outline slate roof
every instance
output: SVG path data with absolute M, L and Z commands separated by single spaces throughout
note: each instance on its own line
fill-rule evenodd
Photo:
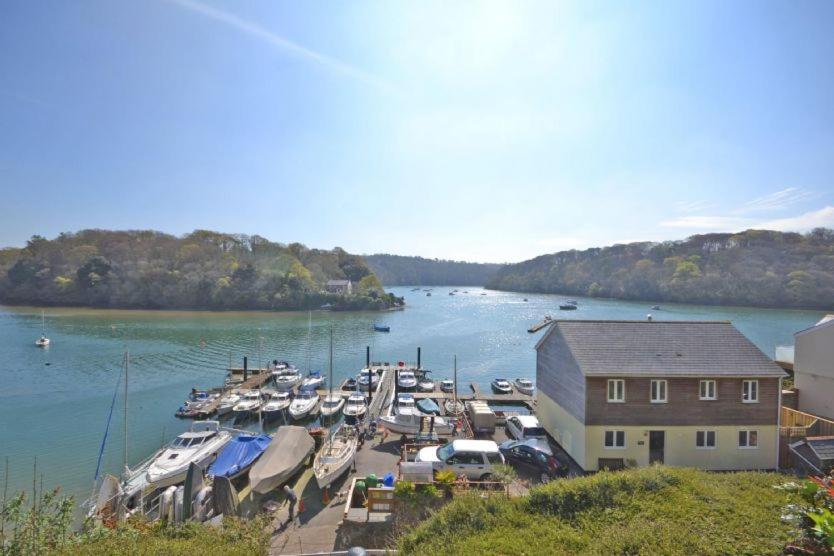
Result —
M 807 443 L 820 460 L 834 460 L 834 437 L 813 437 L 806 440 Z
M 561 336 L 585 376 L 674 376 L 780 377 L 786 374 L 728 321 L 647 321 L 558 320 L 553 323 L 545 336 L 536 344 L 536 350 L 546 342 L 554 341 L 556 333 Z

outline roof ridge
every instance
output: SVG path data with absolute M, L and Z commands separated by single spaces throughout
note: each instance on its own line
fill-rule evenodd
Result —
M 652 320 L 640 319 L 619 320 L 603 319 L 553 319 L 553 323 L 614 323 L 621 323 L 664 324 L 732 324 L 731 320 L 658 320 L 653 318 Z

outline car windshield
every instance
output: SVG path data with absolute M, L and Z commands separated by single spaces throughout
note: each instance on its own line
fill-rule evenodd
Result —
M 524 429 L 524 437 L 544 437 L 546 434 L 545 430 L 541 427 L 528 427 Z
M 438 458 L 442 460 L 446 460 L 454 454 L 453 445 L 451 443 L 444 446 L 440 447 L 437 451 Z
M 542 452 L 538 451 L 535 452 L 536 457 L 539 461 L 543 463 L 547 463 L 548 462 L 549 456 L 546 454 Z

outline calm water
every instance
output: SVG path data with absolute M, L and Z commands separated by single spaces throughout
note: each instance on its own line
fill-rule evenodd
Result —
M 53 344 L 47 349 L 36 348 L 33 343 L 40 333 L 40 308 L 0 308 L 0 457 L 10 458 L 10 490 L 31 488 L 33 459 L 36 455 L 45 486 L 61 484 L 66 492 L 84 497 L 90 493 L 98 451 L 125 349 L 131 353 L 129 438 L 131 462 L 138 462 L 190 424 L 172 416 L 191 388 L 221 385 L 231 357 L 237 367 L 247 355 L 252 367 L 257 360 L 288 359 L 303 369 L 310 352 L 311 368 L 326 370 L 330 326 L 334 329 L 335 371 L 337 381 L 363 366 L 365 345 L 371 345 L 373 361 L 415 360 L 417 347 L 422 347 L 423 366 L 436 370 L 435 378 L 451 376 L 452 358 L 457 353 L 460 384 L 475 381 L 486 387 L 494 376 L 534 376 L 535 368 L 534 344 L 541 334 L 527 334 L 526 328 L 546 315 L 581 319 L 643 319 L 652 304 L 578 298 L 580 310 L 570 313 L 558 312 L 559 296 L 524 294 L 490 292 L 471 287 L 468 294 L 447 295 L 452 288 L 433 288 L 431 298 L 407 288 L 391 288 L 394 293 L 405 296 L 409 307 L 393 313 L 313 313 L 309 349 L 307 313 L 248 313 L 158 312 L 72 309 L 47 309 L 46 327 Z M 656 319 L 729 319 L 767 354 L 773 356 L 775 345 L 792 344 L 792 333 L 815 323 L 822 316 L 820 312 L 664 305 L 662 311 L 653 311 Z M 122 456 L 122 398 L 119 394 L 103 469 L 118 473 Z M 389 334 L 371 331 L 375 320 L 392 326 Z

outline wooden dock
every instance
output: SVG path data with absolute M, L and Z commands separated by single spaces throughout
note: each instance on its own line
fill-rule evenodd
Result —
M 528 328 L 528 333 L 535 333 L 544 328 L 548 326 L 555 321 L 548 315 L 543 320 L 536 324 Z
M 249 371 L 253 373 L 244 381 L 237 383 L 231 383 L 222 389 L 222 394 L 218 397 L 199 408 L 198 413 L 199 418 L 208 418 L 216 412 L 223 396 L 230 391 L 234 389 L 248 390 L 261 388 L 266 382 L 272 378 L 271 372 L 267 369 L 257 369 Z M 238 369 L 229 369 L 233 377 Z M 242 377 L 243 369 L 239 369 Z
M 488 393 L 483 392 L 477 384 L 473 382 L 469 384 L 471 393 L 457 393 L 457 399 L 463 402 L 477 400 L 485 401 L 492 404 L 499 405 L 522 405 L 532 408 L 535 402 L 535 397 L 519 392 L 513 384 L 513 392 L 509 394 L 500 394 L 492 392 Z M 450 400 L 455 398 L 454 393 L 442 392 L 436 384 L 434 392 L 401 392 L 412 394 L 416 400 L 428 398 L 440 401 Z

